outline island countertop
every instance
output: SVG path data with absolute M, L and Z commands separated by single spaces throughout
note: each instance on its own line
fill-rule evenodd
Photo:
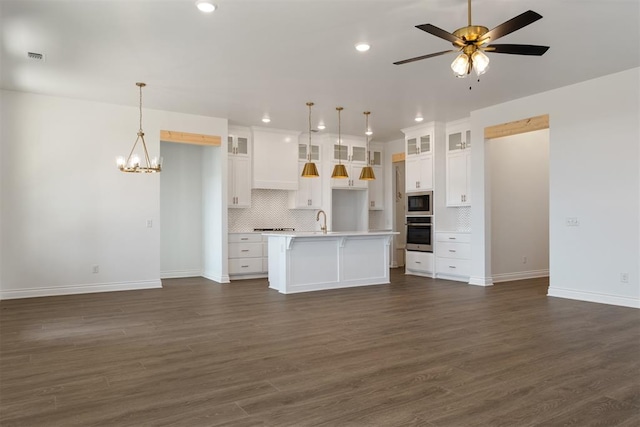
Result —
M 393 236 L 400 233 L 389 231 L 313 232 L 276 231 L 264 233 L 268 237 L 269 287 L 284 294 L 359 286 L 385 284 L 389 284 L 389 248 Z
M 328 231 L 326 234 L 321 231 L 281 231 L 265 232 L 261 235 L 269 236 L 292 237 L 339 237 L 362 236 L 375 236 L 394 235 L 399 234 L 399 232 L 374 230 L 375 231 Z

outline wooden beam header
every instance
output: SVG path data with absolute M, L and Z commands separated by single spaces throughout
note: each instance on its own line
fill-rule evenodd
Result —
M 405 161 L 405 153 L 403 152 L 399 153 L 393 153 L 392 156 L 392 162 L 398 162 Z
M 173 131 L 161 130 L 160 135 L 160 141 L 180 143 L 209 146 L 221 146 L 221 137 L 201 134 L 190 133 Z
M 516 121 L 488 127 L 484 131 L 484 139 L 490 139 L 504 137 L 529 132 L 549 128 L 549 115 L 546 114 Z

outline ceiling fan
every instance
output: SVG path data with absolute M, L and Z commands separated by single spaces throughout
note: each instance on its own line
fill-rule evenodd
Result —
M 548 46 L 513 44 L 489 44 L 497 39 L 520 29 L 542 18 L 540 14 L 529 10 L 507 21 L 490 30 L 486 27 L 471 24 L 471 0 L 468 0 L 468 26 L 460 28 L 450 33 L 431 24 L 416 25 L 417 28 L 451 42 L 456 49 L 443 51 L 394 62 L 395 65 L 400 65 L 442 55 L 453 52 L 461 52 L 451 64 L 451 68 L 456 76 L 463 78 L 473 70 L 480 76 L 488 69 L 489 59 L 483 52 L 541 56 L 550 48 Z

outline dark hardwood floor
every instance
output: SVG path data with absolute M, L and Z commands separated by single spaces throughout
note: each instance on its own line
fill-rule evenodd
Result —
M 486 289 L 461 283 L 408 276 L 392 270 L 392 284 L 285 296 L 268 289 L 266 278 L 221 285 L 200 278 L 163 280 L 164 289 L 1 301 L 0 306 L 0 424 L 4 426 L 291 426 L 640 426 L 640 310 L 546 297 L 547 281 L 540 279 L 501 284 Z

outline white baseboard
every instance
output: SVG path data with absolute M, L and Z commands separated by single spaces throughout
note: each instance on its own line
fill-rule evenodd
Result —
M 494 274 L 492 277 L 493 283 L 509 281 L 521 280 L 535 278 L 545 277 L 549 277 L 549 272 L 548 268 L 543 270 L 538 270 L 526 271 L 510 273 Z
M 640 299 L 625 297 L 614 295 L 581 291 L 581 290 L 566 289 L 549 286 L 547 296 L 563 298 L 583 301 L 600 303 L 635 308 L 640 308 Z
M 160 279 L 154 280 L 131 282 L 108 283 L 81 285 L 77 285 L 42 288 L 37 288 L 14 290 L 4 290 L 0 291 L 0 300 L 11 299 L 42 297 L 92 293 L 135 290 L 163 288 Z
M 202 276 L 203 272 L 199 269 L 194 269 L 192 270 L 179 270 L 165 271 L 161 271 L 160 274 L 161 279 L 181 278 L 198 277 Z
M 493 286 L 493 282 L 491 277 L 475 277 L 473 276 L 469 278 L 469 280 L 468 284 L 472 285 L 481 286 Z
M 206 279 L 214 281 L 218 283 L 230 283 L 230 278 L 228 274 L 224 274 L 209 272 L 206 271 L 202 273 L 202 277 L 206 278 Z

